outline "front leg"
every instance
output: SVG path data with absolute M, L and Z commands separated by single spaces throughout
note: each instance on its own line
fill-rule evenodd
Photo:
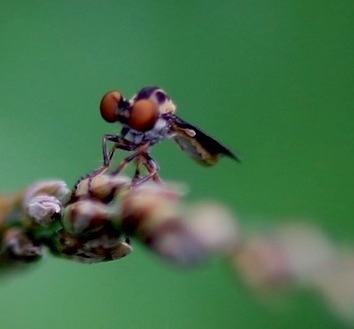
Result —
M 129 163 L 143 154 L 148 150 L 151 145 L 150 141 L 145 143 L 137 147 L 132 154 L 128 156 L 123 160 L 115 171 L 113 171 L 111 175 L 117 175 L 121 173 Z
M 140 155 L 139 157 L 137 157 L 135 162 L 136 166 L 134 176 L 132 180 L 133 181 L 137 180 L 141 178 L 141 167 L 143 160 Z
M 129 151 L 133 150 L 135 145 L 120 135 L 105 134 L 102 140 L 103 163 L 103 167 L 108 167 L 115 151 L 116 149 L 120 149 L 124 150 Z M 113 142 L 114 144 L 112 148 L 108 152 L 108 142 Z
M 161 184 L 163 182 L 158 174 L 159 168 L 158 164 L 153 160 L 147 152 L 140 155 L 139 159 L 141 164 L 143 164 L 148 172 L 148 174 L 143 177 L 139 178 L 134 178 L 132 185 L 135 186 L 139 185 L 151 179 L 157 183 Z

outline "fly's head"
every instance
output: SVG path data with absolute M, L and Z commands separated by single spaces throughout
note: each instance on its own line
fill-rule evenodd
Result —
M 125 99 L 120 91 L 116 90 L 111 90 L 105 94 L 102 98 L 100 105 L 100 110 L 102 118 L 106 121 L 110 123 L 119 122 L 123 124 L 127 124 L 128 123 L 130 103 Z
M 120 91 L 114 90 L 107 93 L 102 98 L 100 106 L 101 114 L 104 120 L 111 123 L 116 122 L 121 123 L 131 135 L 134 143 L 138 144 L 144 141 L 149 141 L 153 144 L 169 136 L 170 132 L 170 119 L 176 111 L 176 106 L 164 90 L 158 87 L 146 87 L 142 89 L 129 100 L 125 99 Z
M 140 132 L 144 132 L 152 129 L 157 121 L 159 116 L 158 105 L 149 99 L 143 99 L 133 102 L 126 100 L 123 96 L 121 92 L 116 89 L 105 94 L 101 100 L 100 107 L 101 114 L 104 120 L 111 123 L 117 122 L 129 128 Z

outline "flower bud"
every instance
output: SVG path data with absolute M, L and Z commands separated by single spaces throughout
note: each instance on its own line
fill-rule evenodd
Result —
M 315 286 L 329 308 L 333 313 L 340 317 L 343 321 L 349 325 L 354 325 L 354 254 L 353 250 L 340 250 L 340 251 L 336 260 L 328 269 L 319 273 L 315 282 Z
M 285 284 L 304 283 L 312 283 L 321 272 L 329 267 L 336 257 L 335 249 L 330 240 L 316 227 L 310 224 L 302 222 L 289 222 L 278 227 L 269 233 L 259 233 L 245 239 L 242 244 L 235 252 L 233 258 L 234 264 L 237 269 L 241 271 L 246 281 L 252 286 L 257 288 L 264 287 L 277 287 Z
M 61 216 L 63 205 L 69 199 L 70 191 L 65 182 L 58 180 L 45 180 L 35 183 L 28 188 L 27 188 L 23 196 L 22 203 L 22 220 L 21 218 L 22 225 L 28 229 L 34 229 L 47 228 L 56 223 Z
M 101 174 L 91 178 L 90 176 L 86 178 L 80 182 L 75 191 L 74 199 L 94 198 L 106 203 L 111 201 L 115 196 L 115 194 L 120 192 L 123 188 L 128 188 L 132 180 L 129 177 L 121 175 L 112 176 L 105 174 Z
M 9 228 L 4 234 L 2 238 L 2 242 L 1 255 L 6 253 L 8 258 L 14 260 L 19 260 L 28 262 L 38 260 L 43 254 L 43 250 L 40 246 L 33 242 L 27 234 L 20 228 L 15 227 L 13 228 Z
M 210 252 L 217 252 L 227 254 L 231 252 L 237 245 L 239 241 L 237 223 L 234 216 L 231 213 L 225 206 L 212 201 L 206 202 L 204 201 L 189 207 L 186 212 L 186 221 L 188 226 L 196 239 L 198 239 L 203 246 Z
M 74 235 L 85 234 L 91 232 L 96 232 L 103 229 L 106 226 L 119 226 L 120 212 L 118 204 L 108 205 L 95 200 L 86 199 L 72 203 L 65 208 L 62 220 L 62 225 L 66 231 Z
M 52 196 L 44 195 L 38 195 L 29 200 L 24 210 L 26 215 L 22 221 L 24 226 L 33 228 L 38 227 L 48 227 L 56 220 L 61 217 L 62 209 L 62 205 L 60 201 L 56 197 Z
M 33 197 L 40 195 L 44 195 L 56 197 L 63 205 L 67 201 L 70 195 L 70 190 L 67 185 L 64 181 L 60 180 L 50 179 L 52 180 L 45 180 L 34 183 L 30 187 L 26 189 L 23 199 L 23 208 L 27 205 Z
M 133 249 L 130 245 L 117 234 L 105 233 L 100 232 L 96 234 L 92 234 L 88 236 L 74 236 L 62 229 L 57 235 L 53 237 L 48 245 L 51 251 L 57 256 L 71 259 L 86 263 L 95 263 L 119 259 L 124 257 L 131 253 Z
M 172 189 L 166 186 L 154 184 L 145 184 L 129 190 L 122 197 L 122 230 L 138 239 L 159 256 L 177 265 L 190 266 L 198 264 L 204 259 L 206 250 L 199 240 L 195 238 L 188 226 L 184 220 L 179 204 L 181 193 L 177 190 Z

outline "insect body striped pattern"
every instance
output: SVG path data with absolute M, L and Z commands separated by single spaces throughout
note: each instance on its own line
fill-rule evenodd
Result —
M 111 171 L 112 175 L 120 174 L 130 162 L 135 161 L 136 165 L 135 184 L 140 184 L 152 178 L 156 183 L 161 181 L 158 173 L 159 169 L 158 165 L 150 155 L 150 150 L 152 146 L 166 139 L 172 139 L 186 153 L 193 159 L 202 165 L 209 166 L 216 164 L 221 156 L 225 156 L 240 162 L 242 157 L 195 126 L 187 122 L 176 115 L 176 105 L 164 90 L 156 86 L 149 86 L 141 89 L 129 100 L 124 97 L 122 92 L 118 90 L 111 90 L 104 95 L 100 104 L 101 117 L 109 123 L 118 123 L 122 126 L 119 134 L 104 134 L 102 145 L 103 155 L 103 165 L 87 176 L 91 178 L 108 170 L 114 153 L 118 149 L 132 152 L 124 158 L 117 168 Z M 146 175 L 140 175 L 145 167 Z M 109 143 L 114 143 L 109 147 Z

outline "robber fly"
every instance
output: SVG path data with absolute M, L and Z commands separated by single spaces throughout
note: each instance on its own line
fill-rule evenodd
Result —
M 167 138 L 172 138 L 179 146 L 185 152 L 200 164 L 208 166 L 215 164 L 221 156 L 226 156 L 241 162 L 240 156 L 196 127 L 185 121 L 176 115 L 176 106 L 164 90 L 155 86 L 149 86 L 142 89 L 128 101 L 119 90 L 108 91 L 103 97 L 100 104 L 100 111 L 104 120 L 110 123 L 119 122 L 122 126 L 120 134 L 105 134 L 102 141 L 103 159 L 103 166 L 89 175 L 92 177 L 104 171 L 109 167 L 111 159 L 116 148 L 133 152 L 123 160 L 116 170 L 110 174 L 114 175 L 120 173 L 130 161 L 136 160 L 137 164 L 135 178 L 137 182 L 141 183 L 151 178 L 156 181 L 160 181 L 158 174 L 158 164 L 149 156 L 149 150 L 151 146 Z M 144 166 L 150 174 L 140 178 L 140 165 Z M 113 142 L 113 147 L 108 150 L 108 142 Z

